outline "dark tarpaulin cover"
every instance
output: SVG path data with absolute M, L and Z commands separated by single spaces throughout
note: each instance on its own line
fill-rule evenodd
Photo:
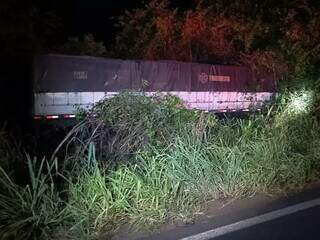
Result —
M 34 70 L 35 92 L 88 92 L 92 91 L 111 92 L 126 90 L 165 91 L 252 91 L 274 92 L 276 87 L 273 74 L 266 74 L 256 77 L 249 68 L 236 66 L 226 66 L 170 61 L 146 61 L 128 60 L 110 59 L 82 56 L 54 55 L 41 55 L 34 58 Z

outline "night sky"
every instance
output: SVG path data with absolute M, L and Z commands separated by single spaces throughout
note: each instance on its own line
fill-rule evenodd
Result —
M 113 39 L 115 32 L 114 26 L 115 22 L 112 18 L 120 15 L 124 13 L 125 9 L 132 9 L 141 5 L 142 5 L 142 1 L 122 0 L 113 1 L 97 0 L 78 0 L 74 2 L 74 13 L 73 20 L 72 24 L 75 35 L 81 35 L 85 34 L 90 33 L 94 34 L 98 39 L 102 40 L 107 43 L 108 41 Z
M 97 0 L 74 0 L 72 11 L 74 12 L 72 19 L 72 32 L 76 35 L 81 35 L 85 34 L 90 33 L 94 34 L 94 36 L 108 44 L 108 42 L 113 40 L 116 32 L 116 28 L 114 27 L 115 21 L 113 18 L 124 14 L 125 10 L 131 10 L 138 7 L 142 6 L 149 1 L 137 0 L 119 0 L 115 1 Z M 177 7 L 181 9 L 187 8 L 192 2 L 192 0 L 171 0 L 170 2 L 172 7 Z

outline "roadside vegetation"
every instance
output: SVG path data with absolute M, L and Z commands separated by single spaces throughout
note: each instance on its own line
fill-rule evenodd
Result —
M 4 129 L 0 129 L 0 239 L 97 239 L 110 237 L 120 225 L 128 224 L 135 229 L 147 228 L 152 229 L 167 221 L 190 223 L 208 200 L 227 198 L 241 198 L 260 193 L 274 193 L 299 189 L 311 182 L 318 181 L 320 176 L 320 91 L 319 86 L 320 40 L 320 5 L 314 1 L 227 1 L 189 1 L 190 5 L 179 8 L 167 0 L 152 0 L 114 19 L 118 27 L 114 39 L 97 40 L 94 35 L 74 37 L 60 46 L 64 37 L 59 27 L 68 24 L 57 24 L 56 17 L 50 13 L 41 15 L 34 6 L 22 10 L 7 0 L 6 10 L 18 19 L 2 33 L 6 49 L 3 56 L 19 60 L 24 53 L 23 69 L 30 64 L 30 56 L 42 52 L 58 52 L 67 54 L 99 56 L 126 59 L 159 60 L 165 59 L 227 65 L 243 65 L 249 67 L 257 77 L 272 73 L 279 82 L 280 97 L 258 113 L 251 113 L 241 118 L 227 118 L 219 119 L 212 113 L 184 109 L 182 101 L 172 96 L 156 95 L 150 98 L 140 94 L 125 92 L 113 98 L 101 101 L 91 111 L 78 111 L 78 123 L 55 148 L 55 152 L 46 156 L 32 156 L 40 153 L 39 149 L 26 150 Z
M 299 92 L 285 94 L 276 104 L 265 108 L 263 112 L 249 115 L 240 119 L 217 119 L 214 114 L 184 109 L 180 100 L 174 97 L 155 96 L 150 98 L 141 94 L 125 93 L 99 103 L 90 112 L 79 112 L 79 123 L 72 129 L 55 152 L 65 151 L 66 155 L 65 159 L 58 159 L 53 156 L 47 159 L 34 159 L 26 155 L 29 177 L 29 184 L 25 186 L 16 184 L 13 177 L 1 167 L 0 198 L 0 234 L 5 239 L 23 239 L 41 237 L 46 239 L 50 236 L 54 238 L 68 237 L 76 239 L 89 239 L 109 236 L 122 224 L 129 224 L 134 227 L 153 228 L 168 220 L 189 223 L 205 201 L 223 198 L 239 198 L 263 192 L 268 193 L 298 189 L 319 178 L 320 156 L 318 152 L 320 141 L 320 130 L 317 109 L 313 107 L 317 100 L 316 95 L 311 91 L 304 90 Z M 7 154 L 9 163 L 11 157 Z

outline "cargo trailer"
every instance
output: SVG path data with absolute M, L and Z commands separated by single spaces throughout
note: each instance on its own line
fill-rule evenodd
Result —
M 124 91 L 142 92 L 150 96 L 157 93 L 174 95 L 182 99 L 186 108 L 217 112 L 238 112 L 259 110 L 264 104 L 274 99 L 276 95 L 276 79 L 273 73 L 255 73 L 247 67 L 241 66 L 229 66 L 171 61 L 146 61 L 113 59 L 85 56 L 76 56 L 50 54 L 35 56 L 33 66 L 34 90 L 34 119 L 69 119 L 75 117 L 75 109 L 80 108 L 89 109 L 96 103 L 103 99 L 112 97 Z

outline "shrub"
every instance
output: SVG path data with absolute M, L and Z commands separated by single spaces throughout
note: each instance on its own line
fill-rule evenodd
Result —
M 122 93 L 110 99 L 105 99 L 100 102 L 90 111 L 81 113 L 84 118 L 79 124 L 74 127 L 63 142 L 72 143 L 79 146 L 75 152 L 71 152 L 73 161 L 85 160 L 89 145 L 94 142 L 97 151 L 97 155 L 100 160 L 104 161 L 108 164 L 120 161 L 125 161 L 133 158 L 136 153 L 143 150 L 150 145 L 158 146 L 162 145 L 165 146 L 180 128 L 190 126 L 190 128 L 205 116 L 198 111 L 194 110 L 187 110 L 182 107 L 182 102 L 177 98 L 173 96 L 167 96 L 155 95 L 149 98 L 143 94 L 126 93 Z

